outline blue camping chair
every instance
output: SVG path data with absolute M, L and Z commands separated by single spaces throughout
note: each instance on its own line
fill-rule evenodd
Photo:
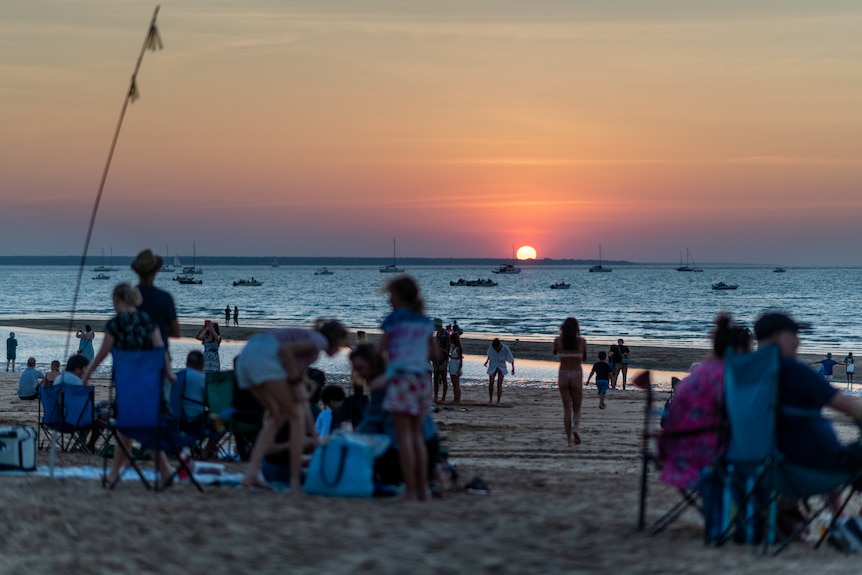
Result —
M 37 444 L 40 450 L 48 446 L 56 434 L 61 450 L 63 446 L 64 421 L 63 396 L 64 384 L 60 384 L 48 387 L 39 387 L 39 419 Z
M 84 451 L 89 451 L 86 440 L 88 433 L 100 433 L 95 426 L 95 406 L 94 402 L 95 388 L 90 386 L 64 385 L 64 390 L 62 396 L 64 416 L 64 429 L 70 436 L 67 446 L 68 451 L 78 448 Z
M 162 384 L 165 361 L 165 349 L 158 348 L 153 350 L 135 351 L 112 350 L 114 379 L 116 394 L 116 419 L 108 426 L 114 438 L 119 433 L 136 441 L 145 449 L 163 451 L 177 456 L 183 447 L 190 447 L 196 442 L 196 438 L 181 431 L 175 418 L 163 410 Z M 118 437 L 117 444 L 127 457 L 147 489 L 153 489 L 138 465 L 137 460 Z M 178 457 L 179 465 L 187 474 L 199 491 L 204 491 L 194 477 L 183 458 Z M 166 485 L 173 478 L 165 478 Z
M 775 420 L 777 401 L 779 352 L 776 346 L 768 346 L 751 353 L 738 355 L 729 350 L 725 357 L 725 408 L 730 427 L 730 437 L 722 463 L 705 474 L 703 487 L 707 542 L 724 543 L 732 538 L 739 542 L 753 543 L 763 541 L 767 546 L 774 541 L 777 516 L 777 498 L 774 494 L 774 473 L 778 456 L 775 434 Z

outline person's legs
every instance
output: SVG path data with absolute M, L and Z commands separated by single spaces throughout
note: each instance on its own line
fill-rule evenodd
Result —
M 427 447 L 424 438 L 422 422 L 422 416 L 411 416 L 410 426 L 413 444 L 414 462 L 414 472 L 416 479 L 416 487 L 418 499 L 421 501 L 427 500 L 428 480 L 428 458 Z
M 580 378 L 575 378 L 571 383 L 570 390 L 572 417 L 572 432 L 575 445 L 582 443 L 579 434 L 579 427 L 581 415 L 583 388 Z
M 453 392 L 454 402 L 456 404 L 460 403 L 461 398 L 460 377 L 459 375 L 455 375 L 451 375 L 451 380 Z
M 493 374 L 489 375 L 489 404 L 492 404 L 493 400 L 494 382 L 494 380 L 496 372 Z
M 628 364 L 621 364 L 622 384 L 622 389 L 625 390 L 626 388 L 627 372 L 628 368 Z
M 599 396 L 600 401 L 599 404 L 600 409 L 604 409 L 606 406 L 605 402 L 605 398 L 606 394 L 604 393 L 600 393 Z
M 288 413 L 291 430 L 299 430 L 299 434 L 291 432 L 290 439 L 290 484 L 292 493 L 299 493 L 301 486 L 302 454 L 304 449 L 306 430 L 309 426 L 306 417 L 309 412 L 307 408 L 308 402 L 307 388 L 304 382 L 297 385 L 293 385 L 289 387 L 292 397 L 292 407 Z
M 260 466 L 263 459 L 273 445 L 276 434 L 293 410 L 292 394 L 285 380 L 271 380 L 249 388 L 253 395 L 262 405 L 269 415 L 257 436 L 248 465 L 242 481 L 242 486 L 252 486 L 269 487 L 260 478 Z M 303 433 L 291 433 L 291 439 L 295 435 L 301 438 Z M 293 460 L 293 441 L 291 440 L 291 460 Z M 295 486 L 291 485 L 292 491 Z
M 114 449 L 112 464 L 109 474 L 105 479 L 108 484 L 112 484 L 117 481 L 120 475 L 121 468 L 126 464 L 128 460 L 123 449 L 117 444 Z M 122 442 L 126 449 L 131 453 L 132 445 L 132 440 L 119 433 L 117 435 L 118 442 Z
M 442 392 L 441 401 L 445 403 L 448 389 L 448 380 L 447 376 L 448 368 L 445 364 L 439 369 L 439 378 L 442 384 Z
M 402 474 L 405 485 L 405 500 L 410 501 L 418 501 L 418 490 L 416 470 L 417 455 L 415 452 L 415 443 L 412 432 L 413 428 L 410 414 L 403 413 L 392 413 L 393 423 L 399 448 L 399 457 Z
M 439 400 L 439 386 L 440 388 L 439 373 L 435 363 L 433 366 L 433 400 L 436 404 Z
M 501 401 L 502 390 L 502 386 L 504 377 L 502 371 L 497 371 L 497 404 L 499 405 Z
M 615 363 L 613 369 L 611 383 L 611 388 L 616 390 L 618 381 L 618 377 L 622 369 L 622 364 L 618 363 Z
M 564 382 L 562 377 L 560 377 L 559 388 L 564 410 L 564 427 L 568 446 L 572 447 L 572 402 L 570 394 L 570 387 Z

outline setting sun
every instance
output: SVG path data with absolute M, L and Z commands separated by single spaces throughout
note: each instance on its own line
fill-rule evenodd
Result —
M 533 247 L 529 246 L 521 246 L 517 251 L 517 257 L 519 260 L 536 259 L 537 255 L 536 251 Z

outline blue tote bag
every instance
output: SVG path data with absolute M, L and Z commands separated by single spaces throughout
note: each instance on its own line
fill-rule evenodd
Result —
M 348 497 L 371 497 L 374 491 L 373 478 L 373 470 L 375 457 L 373 447 L 357 442 L 351 441 L 335 436 L 326 443 L 318 446 L 313 453 L 304 484 L 304 491 L 309 494 Z

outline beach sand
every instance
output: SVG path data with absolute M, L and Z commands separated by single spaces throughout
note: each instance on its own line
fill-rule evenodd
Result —
M 720 572 L 760 574 L 765 570 L 790 572 L 857 573 L 859 557 L 845 556 L 828 547 L 816 551 L 808 544 L 795 544 L 777 559 L 761 557 L 748 548 L 731 545 L 718 549 L 704 547 L 699 516 L 690 510 L 663 533 L 652 537 L 636 531 L 643 401 L 643 391 L 610 391 L 607 410 L 599 410 L 594 386 L 586 388 L 581 431 L 583 444 L 568 449 L 564 438 L 560 400 L 555 390 L 521 388 L 504 390 L 502 407 L 485 406 L 487 387 L 466 387 L 462 404 L 434 415 L 463 482 L 480 475 L 492 488 L 491 496 L 451 493 L 426 504 L 407 504 L 394 500 L 355 500 L 302 496 L 211 486 L 202 495 L 186 483 L 159 494 L 147 492 L 138 481 L 124 481 L 113 491 L 104 491 L 96 480 L 0 476 L 0 506 L 5 534 L 0 540 L 0 574 L 206 573 L 212 575 L 244 573 L 496 573 L 709 573 Z M 0 424 L 35 424 L 37 404 L 16 398 L 17 374 L 0 372 Z M 651 474 L 648 519 L 655 519 L 677 499 L 674 491 L 659 484 Z M 96 456 L 59 453 L 58 465 L 102 465 Z M 98 399 L 107 397 L 105 382 L 99 382 Z M 47 453 L 39 452 L 39 465 L 47 465 Z M 843 424 L 841 433 L 849 437 L 853 428 Z M 229 470 L 242 470 L 242 464 L 228 464 Z

